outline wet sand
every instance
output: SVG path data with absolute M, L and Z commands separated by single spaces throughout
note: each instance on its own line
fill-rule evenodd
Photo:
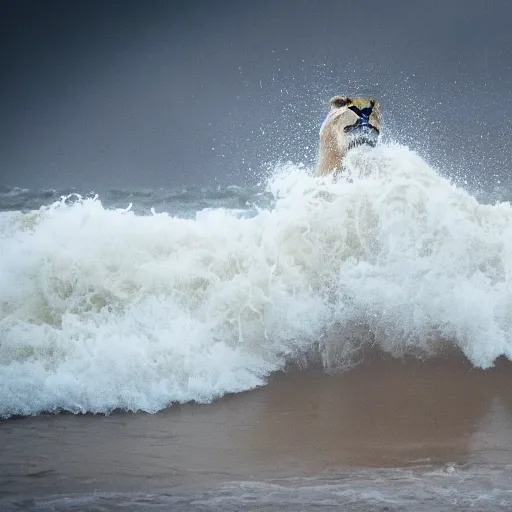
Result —
M 267 386 L 246 393 L 225 397 L 210 405 L 180 405 L 154 415 L 117 412 L 109 416 L 61 414 L 0 421 L 0 496 L 47 496 L 59 494 L 102 492 L 168 492 L 173 489 L 195 489 L 213 482 L 260 481 L 277 478 L 328 475 L 344 470 L 367 468 L 402 468 L 423 466 L 466 465 L 512 465 L 512 364 L 500 360 L 494 369 L 486 371 L 476 370 L 458 356 L 424 362 L 413 360 L 401 361 L 374 357 L 341 375 L 327 375 L 320 369 L 292 370 L 271 376 Z

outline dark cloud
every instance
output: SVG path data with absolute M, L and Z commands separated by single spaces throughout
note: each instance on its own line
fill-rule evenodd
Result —
M 340 93 L 371 93 L 379 96 L 385 105 L 386 135 L 411 146 L 447 172 L 465 173 L 483 183 L 507 178 L 511 153 L 510 136 L 512 68 L 510 57 L 512 4 L 508 0 L 378 1 L 305 0 L 133 2 L 19 1 L 1 3 L 0 181 L 17 186 L 41 187 L 168 186 L 180 184 L 242 183 L 255 178 L 267 162 L 285 159 L 311 164 L 315 156 L 318 130 L 329 96 Z

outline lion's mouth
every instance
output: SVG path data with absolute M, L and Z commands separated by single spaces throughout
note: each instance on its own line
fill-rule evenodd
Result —
M 370 130 L 356 130 L 349 132 L 348 136 L 348 149 L 363 145 L 367 145 L 373 147 L 377 145 L 379 134 L 378 130 L 372 127 Z

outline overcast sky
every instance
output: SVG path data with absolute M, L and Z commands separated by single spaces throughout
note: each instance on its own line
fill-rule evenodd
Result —
M 336 94 L 373 94 L 383 102 L 385 137 L 410 145 L 446 173 L 463 172 L 486 183 L 505 178 L 510 173 L 512 101 L 512 1 L 508 0 L 237 0 L 188 0 L 163 2 L 4 0 L 0 8 L 0 183 L 23 187 L 169 187 L 177 185 L 227 183 L 242 185 L 257 178 L 269 163 L 287 159 L 312 165 L 317 150 L 318 132 L 330 97 Z

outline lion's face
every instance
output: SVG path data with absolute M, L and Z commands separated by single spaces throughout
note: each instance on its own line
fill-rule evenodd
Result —
M 377 141 L 380 131 L 380 112 L 378 103 L 374 100 L 367 98 L 357 98 L 353 99 L 345 96 L 335 96 L 330 101 L 330 110 L 321 128 L 321 134 L 327 130 L 334 134 L 338 140 L 340 147 L 344 146 L 348 148 L 361 144 L 375 145 Z
M 380 112 L 378 103 L 374 100 L 367 98 L 351 98 L 344 96 L 335 96 L 330 101 L 330 110 L 320 130 L 320 148 L 316 174 L 322 176 L 341 170 L 342 166 L 342 161 L 348 150 L 355 146 L 366 144 L 375 147 L 380 131 Z

